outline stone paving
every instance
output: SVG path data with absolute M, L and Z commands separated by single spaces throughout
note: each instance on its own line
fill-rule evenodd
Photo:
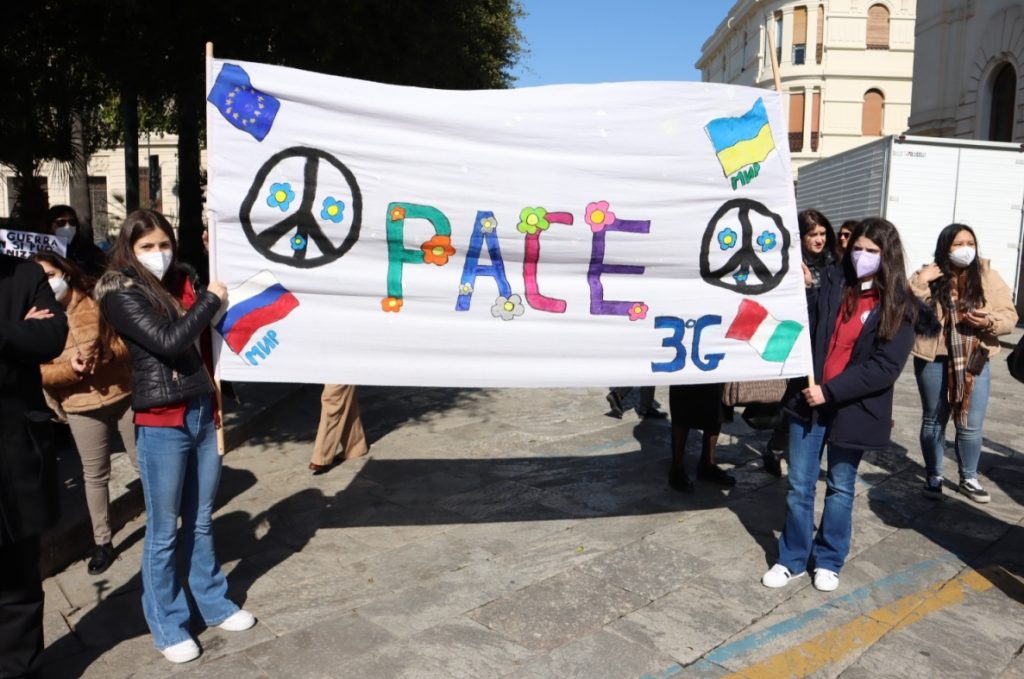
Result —
M 145 522 L 133 520 L 114 537 L 120 559 L 106 574 L 90 578 L 79 561 L 47 581 L 45 677 L 508 677 L 517 679 L 551 677 L 1024 677 L 1024 387 L 1010 378 L 997 358 L 981 469 L 993 503 L 974 505 L 952 492 L 939 504 L 921 497 L 922 465 L 916 441 L 920 407 L 909 368 L 899 382 L 893 448 L 866 456 L 860 475 L 852 552 L 836 593 L 818 593 L 804 577 L 783 590 L 764 589 L 757 580 L 773 559 L 784 510 L 785 483 L 761 472 L 759 451 L 766 437 L 737 420 L 724 428 L 718 461 L 734 468 L 740 483 L 730 491 L 699 482 L 696 495 L 682 495 L 667 488 L 668 422 L 608 418 L 602 390 L 361 389 L 360 396 L 372 445 L 371 457 L 347 462 L 317 478 L 305 471 L 318 411 L 318 388 L 304 387 L 267 419 L 262 431 L 227 456 L 214 529 L 234 598 L 256 614 L 260 623 L 247 633 L 195 630 L 204 655 L 194 663 L 172 667 L 154 649 L 141 614 L 138 568 Z M 948 460 L 946 477 L 955 482 L 955 460 Z M 691 433 L 692 466 L 699 438 Z

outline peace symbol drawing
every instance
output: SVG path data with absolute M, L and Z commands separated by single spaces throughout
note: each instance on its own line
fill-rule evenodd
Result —
M 789 268 L 790 232 L 784 227 L 782 218 L 757 201 L 745 198 L 738 198 L 727 201 L 719 208 L 709 222 L 702 239 L 700 255 L 700 272 L 703 279 L 709 284 L 746 295 L 756 295 L 766 293 L 780 284 Z
M 342 257 L 358 241 L 361 223 L 362 199 L 358 184 L 352 172 L 338 158 L 318 149 L 295 146 L 272 155 L 260 168 L 240 207 L 239 217 L 244 231 L 251 245 L 268 260 L 300 268 L 313 268 L 327 264 Z

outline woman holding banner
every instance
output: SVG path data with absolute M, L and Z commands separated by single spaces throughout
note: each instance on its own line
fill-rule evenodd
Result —
M 111 268 L 97 284 L 95 294 L 109 327 L 121 335 L 131 351 L 133 367 L 133 403 L 136 413 L 138 463 L 146 502 L 147 522 L 142 561 L 143 610 L 155 643 L 168 661 L 179 663 L 199 657 L 199 647 L 190 635 L 190 609 L 180 582 L 183 574 L 204 624 L 232 631 L 252 628 L 256 619 L 227 598 L 227 583 L 214 552 L 211 516 L 222 465 L 216 442 L 214 388 L 211 377 L 208 326 L 228 297 L 224 284 L 214 280 L 204 291 L 191 273 L 176 262 L 176 244 L 172 228 L 163 215 L 151 210 L 136 210 L 127 217 L 112 251 Z M 182 544 L 186 573 L 179 574 L 176 564 L 178 518 L 182 520 Z
M 788 452 L 789 465 L 786 522 L 779 540 L 778 560 L 760 581 L 771 589 L 781 587 L 813 566 L 815 589 L 833 592 L 839 585 L 839 575 L 850 547 L 856 474 L 863 452 L 889 446 L 894 385 L 907 360 L 914 341 L 915 302 L 907 283 L 902 245 L 896 228 L 886 220 L 875 218 L 863 221 L 852 231 L 850 246 L 839 265 L 823 270 L 819 286 L 808 298 L 814 381 L 804 387 L 799 380 L 790 380 L 785 406 L 790 416 Z M 828 443 L 826 491 L 823 514 L 816 536 L 814 532 L 814 501 L 822 454 Z
M 99 308 L 90 296 L 91 281 L 85 278 L 74 264 L 54 252 L 36 253 L 32 258 L 44 271 L 57 301 L 66 311 L 69 330 L 64 350 L 56 359 L 40 366 L 43 387 L 67 415 L 67 420 L 82 463 L 86 500 L 93 529 L 95 548 L 87 566 L 88 574 L 97 575 L 107 570 L 115 558 L 109 514 L 109 490 L 111 449 L 115 431 L 119 431 L 126 450 L 135 464 L 135 432 L 130 404 L 131 368 L 127 346 L 116 336 L 107 345 L 99 337 L 100 317 Z

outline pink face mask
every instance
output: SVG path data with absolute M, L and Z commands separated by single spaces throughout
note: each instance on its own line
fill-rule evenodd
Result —
M 872 253 L 861 250 L 856 250 L 851 254 L 852 259 L 858 279 L 862 279 L 873 275 L 879 270 L 881 256 L 877 253 Z

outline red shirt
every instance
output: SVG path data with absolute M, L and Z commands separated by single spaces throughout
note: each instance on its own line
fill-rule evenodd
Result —
M 877 290 L 871 289 L 862 293 L 858 298 L 856 309 L 847 320 L 842 310 L 838 315 L 835 329 L 832 336 L 824 367 L 822 382 L 824 384 L 842 373 L 848 365 L 855 345 L 864 327 L 864 323 L 872 310 L 878 306 L 879 298 Z
M 180 427 L 184 425 L 184 419 L 187 408 L 187 401 L 179 402 L 137 411 L 134 416 L 134 423 L 139 426 L 162 427 Z M 212 380 L 213 371 L 212 360 L 211 340 L 208 328 L 203 331 L 199 341 L 203 362 Z M 193 306 L 197 298 L 195 291 L 187 276 L 184 280 L 183 289 L 178 297 L 186 311 Z M 216 425 L 220 426 L 220 412 L 216 392 L 212 400 L 214 407 L 214 420 Z

